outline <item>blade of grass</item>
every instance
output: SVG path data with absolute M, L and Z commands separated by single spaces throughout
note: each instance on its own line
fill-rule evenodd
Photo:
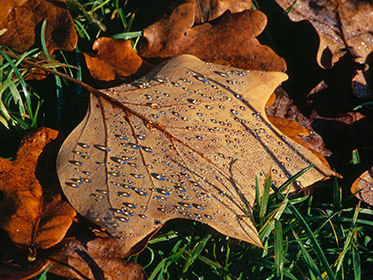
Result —
M 305 247 L 304 243 L 301 240 L 293 229 L 292 228 L 292 233 L 299 246 L 300 250 L 301 251 L 310 273 L 311 279 L 316 279 L 316 275 L 320 278 L 318 279 L 323 279 L 319 270 L 316 264 L 309 253 Z
M 314 248 L 313 249 L 324 268 L 327 273 L 328 277 L 333 280 L 336 279 L 334 274 L 321 247 L 307 223 L 299 212 L 294 205 L 290 202 L 289 202 L 288 206 L 290 210 L 294 215 L 298 221 L 304 228 L 308 236 L 309 237 Z M 297 175 L 298 177 L 308 170 L 314 166 L 312 165 L 308 167 L 299 172 L 290 179 L 294 180 Z M 272 188 L 277 195 L 283 200 L 285 197 L 276 187 L 272 185 Z M 283 189 L 283 186 L 279 187 Z
M 274 240 L 274 256 L 275 260 L 276 278 L 282 280 L 283 278 L 283 267 L 284 263 L 283 256 L 284 258 L 283 249 L 283 240 L 282 225 L 280 221 L 276 219 L 275 219 Z
M 202 251 L 205 247 L 208 241 L 211 237 L 211 234 L 206 235 L 201 241 L 197 242 L 197 243 L 192 250 L 189 257 L 188 257 L 186 262 L 182 270 L 183 275 L 189 268 L 201 253 Z

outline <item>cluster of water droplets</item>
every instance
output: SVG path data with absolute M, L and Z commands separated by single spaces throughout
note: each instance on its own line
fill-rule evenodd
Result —
M 94 141 L 92 136 L 81 136 L 68 162 L 72 170 L 71 175 L 64 181 L 67 187 L 86 194 L 87 199 L 97 202 L 84 210 L 90 218 L 108 228 L 118 237 L 124 239 L 139 234 L 136 229 L 141 220 L 141 226 L 150 232 L 168 219 L 180 217 L 198 220 L 224 228 L 233 236 L 237 230 L 235 222 L 239 216 L 248 217 L 254 199 L 255 177 L 263 177 L 270 161 L 275 184 L 280 184 L 293 174 L 309 164 L 305 159 L 300 167 L 292 162 L 299 162 L 299 156 L 290 149 L 286 138 L 281 138 L 260 113 L 241 94 L 250 82 L 248 75 L 249 71 L 242 71 L 209 64 L 207 74 L 203 68 L 203 75 L 196 70 L 185 69 L 183 76 L 173 80 L 161 74 L 149 79 L 138 80 L 133 84 L 107 90 L 106 94 L 123 104 L 123 108 L 117 108 L 109 104 L 100 105 L 98 116 L 91 123 L 88 129 L 96 131 L 98 142 Z

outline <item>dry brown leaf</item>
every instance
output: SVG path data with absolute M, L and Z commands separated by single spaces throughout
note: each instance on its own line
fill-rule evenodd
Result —
M 186 0 L 187 3 L 192 3 L 195 7 L 195 23 L 202 23 L 214 20 L 223 14 L 227 11 L 229 11 L 232 13 L 242 12 L 242 11 L 251 9 L 251 0 Z
M 61 240 L 70 226 L 76 213 L 67 202 L 62 201 L 60 196 L 56 196 L 51 202 L 44 203 L 43 194 L 43 189 L 35 175 L 35 171 L 38 164 L 39 155 L 41 154 L 45 146 L 57 137 L 58 132 L 54 130 L 46 128 L 41 128 L 24 139 L 22 145 L 18 151 L 16 159 L 13 162 L 5 159 L 0 159 L 0 190 L 4 196 L 0 203 L 1 214 L 0 225 L 8 234 L 13 243 L 23 246 L 37 248 L 47 248 L 53 246 Z
M 299 144 L 311 150 L 320 160 L 324 165 L 330 168 L 329 164 L 322 154 L 314 150 L 305 142 L 298 136 L 309 136 L 310 134 L 308 130 L 297 122 L 293 120 L 289 120 L 285 118 L 273 116 L 268 116 L 269 121 L 284 134 Z
M 191 55 L 183 55 L 172 59 L 166 64 L 158 67 L 148 76 L 129 85 L 123 85 L 103 91 L 108 98 L 91 96 L 90 107 L 84 120 L 66 139 L 60 150 L 57 161 L 58 176 L 65 194 L 75 209 L 82 215 L 106 229 L 117 238 L 125 255 L 140 241 L 148 238 L 168 220 L 178 218 L 193 219 L 207 224 L 223 234 L 260 246 L 260 241 L 252 219 L 251 209 L 255 198 L 255 178 L 259 176 L 260 186 L 264 179 L 262 172 L 272 169 L 274 182 L 283 182 L 291 175 L 313 163 L 317 166 L 302 176 L 293 188 L 298 189 L 302 186 L 307 186 L 333 173 L 310 151 L 285 136 L 269 122 L 264 112 L 265 103 L 274 90 L 287 76 L 280 72 L 249 71 L 206 63 Z
M 267 20 L 265 15 L 259 11 L 246 11 L 239 13 L 225 15 L 214 25 L 207 23 L 193 27 L 195 15 L 194 5 L 188 2 L 177 7 L 168 18 L 159 21 L 148 27 L 144 30 L 144 38 L 147 40 L 139 46 L 139 54 L 144 57 L 168 58 L 183 54 L 192 54 L 206 61 L 216 63 L 229 65 L 246 69 L 272 71 L 286 71 L 286 64 L 283 59 L 275 54 L 273 50 L 266 46 L 260 44 L 256 37 L 262 32 L 266 25 Z
M 65 4 L 65 0 L 56 0 L 52 1 L 42 0 L 4 0 L 1 4 L 2 6 L 0 14 L 0 30 L 7 31 L 0 36 L 0 44 L 7 46 L 18 52 L 22 52 L 26 51 L 35 44 L 39 44 L 40 40 L 40 30 L 41 22 L 45 19 L 47 20 L 45 38 L 47 49 L 50 54 L 57 49 L 71 51 L 75 49 L 78 39 L 71 16 Z
M 354 196 L 356 197 L 364 202 L 373 206 L 373 167 L 372 167 L 366 171 L 359 176 L 360 177 L 356 179 L 351 187 L 351 193 L 354 193 L 359 192 Z
M 123 253 L 115 240 L 106 233 L 98 231 L 93 231 L 94 238 L 86 236 L 81 232 L 78 239 L 70 236 L 62 242 L 61 246 L 57 252 L 49 257 L 52 261 L 52 266 L 49 272 L 68 278 L 81 279 L 89 279 L 126 280 L 143 280 L 147 279 L 146 273 L 138 263 L 127 262 L 123 260 Z M 86 240 L 83 244 L 81 240 Z
M 94 42 L 92 49 L 98 52 L 96 56 L 92 56 L 84 52 L 84 54 L 88 68 L 92 77 L 98 80 L 107 81 L 115 80 L 117 78 L 124 78 L 136 73 L 142 64 L 142 60 L 140 56 L 137 55 L 132 46 L 130 41 L 121 39 L 117 40 L 105 37 L 101 37 Z
M 330 68 L 343 56 L 347 53 L 351 54 L 355 62 L 361 64 L 370 63 L 366 60 L 373 51 L 373 5 L 371 1 L 349 0 L 351 1 L 329 0 L 297 0 L 289 13 L 290 19 L 294 21 L 308 20 L 314 27 L 318 33 L 320 39 L 319 48 L 317 55 L 317 61 L 322 68 Z M 371 75 L 368 70 L 357 69 L 353 79 L 353 89 L 356 96 L 362 98 L 372 97 L 371 77 L 367 79 L 366 75 Z M 275 0 L 285 10 L 293 4 L 294 0 Z

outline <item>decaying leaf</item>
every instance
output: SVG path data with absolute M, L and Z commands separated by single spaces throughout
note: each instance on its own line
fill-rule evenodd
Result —
M 45 18 L 47 21 L 45 39 L 48 51 L 51 53 L 57 49 L 71 51 L 75 49 L 77 42 L 77 36 L 71 16 L 65 4 L 65 0 L 57 0 L 53 1 L 41 0 L 5 0 L 1 2 L 2 8 L 0 14 L 0 30 L 5 30 L 4 34 L 0 35 L 0 44 L 7 46 L 18 52 L 22 52 L 26 51 L 32 46 L 40 43 L 40 29 L 41 23 Z
M 61 240 L 70 226 L 76 213 L 67 202 L 62 201 L 60 196 L 56 196 L 53 200 L 46 203 L 43 196 L 43 189 L 35 175 L 35 170 L 37 166 L 39 157 L 45 146 L 57 137 L 58 132 L 54 130 L 46 128 L 41 128 L 23 140 L 23 143 L 18 152 L 15 160 L 11 161 L 4 159 L 0 159 L 0 191 L 3 195 L 0 205 L 1 212 L 0 223 L 1 228 L 7 232 L 11 240 L 15 243 L 22 246 L 29 246 L 35 248 L 47 248 L 53 246 Z
M 98 52 L 96 56 L 92 56 L 84 52 L 84 54 L 88 68 L 93 78 L 104 81 L 110 81 L 119 78 L 123 78 L 136 73 L 142 64 L 142 58 L 136 54 L 129 40 L 117 40 L 105 37 L 101 37 L 94 42 L 92 49 Z
M 223 14 L 224 12 L 229 11 L 232 13 L 242 12 L 242 11 L 251 9 L 251 0 L 186 0 L 185 2 L 194 4 L 196 12 L 195 13 L 195 23 L 202 23 L 214 20 Z
M 356 197 L 364 202 L 373 206 L 373 168 L 370 168 L 363 173 L 356 179 L 351 187 L 351 191 L 352 193 L 356 193 L 355 195 Z
M 65 238 L 58 251 L 49 257 L 52 261 L 50 272 L 64 277 L 78 279 L 90 279 L 127 280 L 143 280 L 147 279 L 146 273 L 138 263 L 127 262 L 122 259 L 124 256 L 120 248 L 114 239 L 105 232 L 101 232 L 96 230 L 89 236 L 85 236 L 84 233 L 80 233 L 79 239 L 72 237 Z
M 317 61 L 322 68 L 330 68 L 343 56 L 348 52 L 351 54 L 355 62 L 359 64 L 369 63 L 366 58 L 373 52 L 373 5 L 371 1 L 365 1 L 353 0 L 349 1 L 329 0 L 297 0 L 289 12 L 290 19 L 294 21 L 308 20 L 314 27 L 318 33 L 320 40 L 317 56 Z M 353 87 L 356 97 L 365 98 L 373 96 L 370 80 L 365 77 L 371 73 L 367 70 L 357 69 L 353 79 Z M 293 4 L 294 0 L 275 0 L 283 9 L 287 9 Z
M 257 176 L 262 186 L 264 172 L 272 170 L 274 180 L 278 185 L 297 172 L 313 163 L 315 167 L 305 174 L 294 184 L 293 189 L 301 188 L 333 174 L 312 152 L 283 135 L 278 129 L 271 125 L 264 112 L 265 103 L 274 90 L 287 76 L 280 72 L 248 71 L 204 62 L 191 55 L 183 55 L 172 59 L 155 69 L 151 74 L 129 85 L 124 84 L 104 91 L 106 97 L 91 96 L 89 109 L 85 118 L 63 143 L 57 159 L 58 176 L 65 194 L 72 205 L 80 214 L 108 230 L 118 241 L 124 253 L 128 254 L 133 246 L 153 234 L 168 220 L 178 218 L 193 219 L 207 224 L 223 234 L 260 246 L 261 242 L 253 223 L 251 210 L 255 197 L 255 181 Z
M 139 54 L 144 57 L 168 58 L 183 54 L 192 54 L 206 61 L 216 63 L 229 65 L 246 69 L 272 71 L 286 71 L 286 64 L 283 59 L 275 54 L 273 50 L 266 46 L 260 44 L 255 37 L 261 33 L 266 25 L 267 20 L 265 15 L 261 12 L 256 10 L 254 11 L 249 10 L 239 13 L 224 15 L 218 22 L 213 25 L 209 23 L 194 26 L 195 12 L 194 4 L 186 3 L 177 7 L 168 18 L 159 21 L 147 27 L 144 31 L 145 42 L 139 46 Z

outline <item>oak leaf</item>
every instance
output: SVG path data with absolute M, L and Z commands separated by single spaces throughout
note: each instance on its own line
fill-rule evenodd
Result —
M 251 0 L 186 0 L 187 3 L 192 3 L 195 7 L 195 23 L 202 23 L 206 22 L 211 21 L 219 17 L 227 11 L 229 11 L 232 13 L 242 12 L 242 11 L 251 9 Z
M 41 23 L 45 18 L 47 22 L 45 34 L 45 38 L 47 49 L 50 54 L 57 49 L 71 51 L 75 49 L 78 39 L 71 16 L 65 4 L 65 0 L 57 0 L 53 1 L 41 0 L 6 0 L 2 2 L 2 8 L 0 14 L 0 29 L 3 33 L 0 37 L 0 44 L 10 47 L 15 51 L 22 52 L 26 51 L 31 47 L 40 42 L 40 29 Z
M 215 24 L 207 23 L 194 26 L 195 12 L 194 4 L 186 3 L 177 7 L 168 18 L 159 21 L 147 27 L 144 31 L 144 37 L 145 41 L 139 45 L 139 54 L 144 57 L 163 58 L 168 58 L 183 54 L 192 54 L 206 61 L 216 63 L 229 65 L 246 69 L 272 71 L 286 71 L 286 62 L 267 46 L 261 45 L 255 37 L 259 35 L 266 26 L 267 18 L 262 12 L 249 10 L 239 13 L 223 15 Z
M 272 170 L 274 180 L 278 185 L 297 172 L 313 163 L 315 167 L 305 174 L 294 184 L 293 189 L 299 189 L 333 174 L 312 152 L 283 135 L 278 129 L 271 125 L 264 111 L 265 103 L 274 90 L 287 76 L 280 72 L 248 71 L 204 62 L 191 55 L 182 55 L 170 60 L 145 77 L 133 83 L 105 90 L 103 96 L 91 95 L 89 109 L 84 119 L 67 138 L 61 147 L 57 160 L 58 176 L 64 192 L 69 201 L 80 214 L 108 230 L 118 241 L 126 256 L 136 244 L 149 238 L 168 220 L 178 218 L 193 219 L 207 224 L 223 234 L 257 245 L 262 246 L 253 222 L 251 210 L 255 197 L 255 181 L 258 176 L 261 186 L 264 179 L 263 173 Z
M 320 41 L 317 56 L 317 61 L 320 66 L 324 68 L 330 68 L 343 56 L 348 52 L 357 64 L 368 64 L 373 61 L 369 61 L 368 56 L 372 54 L 373 48 L 373 4 L 369 1 L 365 1 L 353 0 L 349 1 L 329 0 L 300 0 L 296 1 L 288 0 L 275 0 L 283 9 L 291 8 L 288 14 L 291 20 L 296 21 L 308 20 L 314 27 L 319 35 Z M 373 95 L 371 84 L 372 75 L 368 68 L 358 67 L 353 77 L 352 84 L 354 92 L 357 97 L 363 98 L 372 97 Z
M 362 173 L 354 182 L 351 187 L 351 193 L 356 193 L 355 196 L 356 197 L 366 203 L 370 205 L 373 205 L 373 193 L 372 189 L 373 183 L 373 169 L 371 166 L 371 168 Z
M 48 257 L 52 260 L 52 265 L 49 272 L 61 276 L 68 278 L 81 279 L 135 280 L 143 280 L 147 279 L 146 273 L 140 265 L 136 263 L 124 261 L 123 259 L 124 255 L 120 248 L 114 239 L 105 232 L 94 230 L 89 236 L 81 232 L 78 238 L 72 237 L 68 237 L 63 240 L 59 246 L 58 251 Z
M 36 176 L 35 172 L 38 164 L 39 157 L 45 146 L 57 137 L 58 132 L 54 130 L 46 128 L 41 128 L 24 139 L 22 145 L 18 151 L 16 159 L 12 161 L 4 159 L 0 159 L 0 191 L 3 195 L 0 205 L 1 212 L 0 225 L 2 229 L 6 231 L 11 240 L 16 244 L 22 246 L 36 248 L 47 248 L 53 246 L 61 240 L 70 226 L 76 213 L 67 202 L 63 201 L 59 195 L 55 196 L 51 199 L 46 199 L 43 194 L 44 190 Z M 53 176 L 53 173 L 49 172 L 48 176 Z
M 98 52 L 94 57 L 84 52 L 84 54 L 88 68 L 92 77 L 98 80 L 107 81 L 115 80 L 117 78 L 124 78 L 136 73 L 142 64 L 142 60 L 140 56 L 137 55 L 132 46 L 130 41 L 121 39 L 117 40 L 105 37 L 101 37 L 94 42 L 92 49 Z

